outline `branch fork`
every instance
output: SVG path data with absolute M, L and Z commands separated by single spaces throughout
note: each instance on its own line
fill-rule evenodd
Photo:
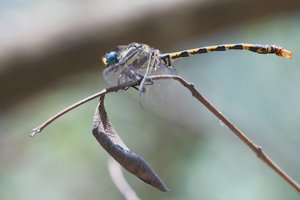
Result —
M 124 143 L 113 128 L 108 118 L 105 110 L 104 101 L 105 95 L 111 92 L 116 92 L 120 90 L 125 90 L 131 87 L 135 87 L 139 85 L 139 82 L 132 81 L 120 85 L 107 88 L 76 103 L 58 113 L 34 129 L 31 135 L 32 136 L 40 132 L 54 121 L 63 115 L 77 107 L 93 99 L 100 97 L 100 102 L 96 109 L 93 126 L 93 134 L 101 146 L 120 164 L 127 170 L 149 184 L 162 191 L 168 191 L 167 187 L 147 162 L 142 158 L 131 151 L 129 149 Z M 262 148 L 253 142 L 240 130 L 231 122 L 198 91 L 191 82 L 189 83 L 179 76 L 171 75 L 158 75 L 149 77 L 153 80 L 164 79 L 174 79 L 180 83 L 191 92 L 192 96 L 200 102 L 214 115 L 223 123 L 245 144 L 267 165 L 280 176 L 300 194 L 300 185 L 294 180 L 277 165 L 273 162 L 269 156 L 264 152 Z

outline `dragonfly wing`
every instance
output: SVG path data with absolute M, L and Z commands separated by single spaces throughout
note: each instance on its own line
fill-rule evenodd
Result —
M 166 98 L 170 92 L 172 90 L 174 81 L 169 79 L 152 80 L 150 79 L 151 80 L 147 82 L 142 86 L 144 87 L 144 91 L 140 93 L 140 101 L 142 106 L 146 108 L 154 108 L 166 99 Z M 176 69 L 171 66 L 167 66 L 163 63 L 159 63 L 158 65 L 153 66 L 148 76 L 147 77 L 151 76 L 160 75 L 176 75 L 177 73 Z

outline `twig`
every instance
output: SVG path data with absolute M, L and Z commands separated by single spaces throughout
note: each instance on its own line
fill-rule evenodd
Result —
M 257 156 L 259 158 L 279 175 L 285 180 L 300 194 L 300 187 L 298 183 L 294 180 L 277 165 L 272 161 L 268 155 L 263 152 L 262 148 L 254 143 L 241 131 L 231 122 L 216 108 L 202 95 L 196 89 L 193 84 L 187 82 L 179 76 L 169 75 L 155 75 L 148 78 L 155 80 L 160 79 L 173 79 L 178 81 L 191 92 L 194 97 L 198 100 L 209 110 L 230 129 L 235 135 L 249 147 Z M 138 82 L 128 82 L 124 84 L 108 88 L 101 91 L 74 104 L 60 112 L 50 118 L 33 130 L 31 136 L 34 136 L 35 134 L 40 132 L 50 124 L 58 118 L 77 107 L 89 101 L 98 97 L 106 94 L 110 92 L 115 92 L 123 89 L 128 89 L 128 87 L 138 85 Z
M 32 130 L 32 132 L 30 135 L 31 137 L 35 136 L 35 134 L 39 133 L 45 128 L 57 119 L 70 111 L 78 107 L 83 104 L 96 98 L 111 92 L 116 92 L 120 90 L 125 90 L 129 88 L 130 87 L 138 85 L 138 82 L 134 81 L 131 81 L 120 85 L 114 86 L 104 89 L 99 92 L 92 95 L 84 99 L 77 102 L 61 111 L 50 118 Z
M 261 147 L 257 145 L 253 142 L 240 130 L 231 122 L 215 107 L 202 95 L 199 92 L 194 86 L 193 84 L 187 82 L 182 78 L 180 76 L 166 75 L 158 75 L 154 77 L 151 78 L 154 79 L 173 79 L 178 81 L 191 92 L 194 97 L 198 100 L 210 111 L 229 128 L 233 133 L 251 149 L 257 156 L 259 158 L 279 175 L 284 179 L 295 189 L 300 193 L 300 185 L 294 180 L 285 172 L 277 165 L 271 159 L 267 154 L 263 152 L 262 147 Z
M 122 171 L 122 169 L 120 165 L 114 159 L 110 158 L 108 160 L 108 167 L 110 175 L 113 181 L 113 182 L 117 188 L 125 198 L 127 200 L 140 200 L 135 191 L 134 191 L 126 180 Z

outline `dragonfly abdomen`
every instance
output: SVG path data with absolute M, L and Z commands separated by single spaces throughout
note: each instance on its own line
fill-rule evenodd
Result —
M 238 50 L 246 50 L 261 54 L 275 54 L 278 56 L 286 58 L 291 58 L 293 54 L 289 51 L 277 46 L 273 45 L 263 45 L 255 44 L 239 43 L 237 44 L 226 44 L 211 46 L 204 47 L 192 49 L 176 52 L 164 54 L 163 53 L 160 57 L 164 60 L 167 65 L 171 65 L 172 61 L 181 58 L 192 56 L 192 55 L 203 54 L 216 51 Z

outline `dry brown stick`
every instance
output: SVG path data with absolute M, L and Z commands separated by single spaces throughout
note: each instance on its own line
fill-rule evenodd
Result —
M 116 161 L 110 157 L 108 160 L 108 168 L 110 175 L 111 178 L 116 187 L 121 193 L 126 200 L 140 200 L 135 191 L 134 191 L 126 180 L 124 174 L 123 174 L 121 165 Z
M 96 98 L 111 92 L 116 92 L 120 90 L 125 90 L 129 88 L 130 87 L 138 85 L 138 82 L 134 81 L 129 81 L 129 82 L 119 85 L 110 87 L 102 90 L 101 91 L 90 96 L 86 98 L 75 103 L 61 111 L 56 114 L 48 119 L 44 122 L 32 130 L 32 133 L 29 135 L 32 137 L 39 133 L 45 128 L 57 119 L 70 111 L 78 107 L 83 104 Z
M 294 180 L 277 165 L 273 162 L 267 154 L 263 152 L 262 147 L 259 146 L 254 143 L 240 130 L 231 122 L 215 107 L 202 95 L 200 93 L 194 86 L 193 84 L 187 82 L 182 78 L 180 76 L 166 75 L 159 75 L 151 78 L 154 79 L 173 79 L 178 81 L 191 92 L 194 97 L 198 100 L 210 111 L 229 128 L 232 132 L 248 146 L 257 156 L 259 158 L 266 164 L 270 167 L 278 174 L 284 179 L 299 193 L 300 193 L 300 187 L 298 183 Z
M 199 92 L 194 86 L 193 84 L 187 82 L 179 76 L 169 75 L 157 75 L 148 78 L 155 80 L 160 79 L 173 79 L 178 81 L 191 92 L 194 97 L 198 100 L 209 110 L 220 120 L 240 139 L 265 163 L 279 175 L 284 179 L 300 194 L 300 188 L 299 184 L 295 181 L 277 165 L 263 152 L 262 148 L 254 143 L 241 131 L 236 127 L 216 108 L 202 95 Z M 132 81 L 121 85 L 115 86 L 105 89 L 78 102 L 61 111 L 52 117 L 50 118 L 33 130 L 31 136 L 33 136 L 37 133 L 41 132 L 45 128 L 54 121 L 63 115 L 77 107 L 85 103 L 102 95 L 104 95 L 110 92 L 114 92 L 118 91 L 122 89 L 126 89 L 131 86 L 135 86 L 139 83 Z

